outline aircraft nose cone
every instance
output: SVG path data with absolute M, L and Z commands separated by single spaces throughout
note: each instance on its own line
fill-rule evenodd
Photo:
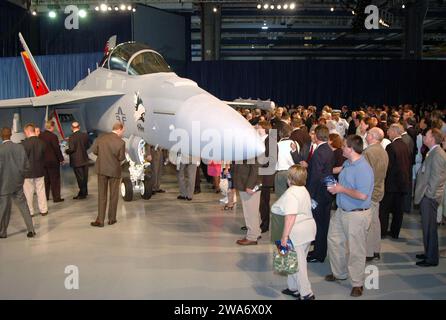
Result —
M 201 94 L 188 99 L 181 107 L 176 116 L 176 123 L 177 137 L 185 138 L 185 132 L 191 133 L 188 138 L 189 145 L 184 147 L 189 149 L 191 155 L 195 156 L 199 156 L 204 159 L 214 160 L 235 161 L 255 158 L 265 152 L 265 147 L 264 142 L 250 123 L 236 111 L 213 96 L 204 94 Z

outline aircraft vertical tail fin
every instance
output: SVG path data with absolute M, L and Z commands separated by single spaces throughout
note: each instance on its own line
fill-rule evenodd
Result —
M 22 60 L 24 64 L 29 80 L 35 96 L 41 96 L 46 94 L 50 92 L 50 91 L 36 63 L 21 33 L 19 33 L 19 38 L 24 50 L 21 53 Z
M 117 37 L 118 36 L 114 35 L 110 37 L 106 43 L 104 50 L 104 54 L 107 55 L 116 45 Z

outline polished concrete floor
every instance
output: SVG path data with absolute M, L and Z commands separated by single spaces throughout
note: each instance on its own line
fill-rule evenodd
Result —
M 203 193 L 195 196 L 192 202 L 176 200 L 178 190 L 172 169 L 164 176 L 162 185 L 168 192 L 164 194 L 157 194 L 146 202 L 138 197 L 132 202 L 119 201 L 118 224 L 100 229 L 88 226 L 96 217 L 97 187 L 95 175 L 90 177 L 90 197 L 83 201 L 71 200 L 76 190 L 73 173 L 66 167 L 63 171 L 64 182 L 63 195 L 67 201 L 57 204 L 49 203 L 49 216 L 33 218 L 38 237 L 27 240 L 24 224 L 19 213 L 14 209 L 7 239 L 0 240 L 0 299 L 288 299 L 279 292 L 286 286 L 286 278 L 272 272 L 272 245 L 268 242 L 269 234 L 264 234 L 258 246 L 242 247 L 236 245 L 235 241 L 244 235 L 240 228 L 244 223 L 240 207 L 233 211 L 223 211 L 218 201 L 221 196 L 214 193 L 206 183 L 202 184 Z M 405 215 L 401 239 L 397 241 L 383 240 L 382 260 L 375 262 L 379 272 L 379 290 L 366 290 L 361 299 L 446 299 L 446 260 L 441 258 L 439 267 L 423 268 L 415 266 L 415 254 L 421 252 L 422 248 L 419 214 Z M 350 285 L 348 281 L 340 284 L 324 282 L 323 276 L 330 272 L 327 260 L 324 264 L 309 264 L 309 276 L 317 299 L 350 299 Z M 64 284 L 67 276 L 64 272 L 67 265 L 76 265 L 79 271 L 79 290 L 67 290 Z M 443 250 L 446 243 L 446 227 L 440 227 L 440 240 Z

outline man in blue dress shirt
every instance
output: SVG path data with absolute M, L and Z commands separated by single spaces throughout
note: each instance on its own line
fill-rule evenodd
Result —
M 339 183 L 334 186 L 328 187 L 328 191 L 337 196 L 337 203 L 338 209 L 331 219 L 329 228 L 328 239 L 328 250 L 332 274 L 326 276 L 326 281 L 346 280 L 350 275 L 352 287 L 351 296 L 358 297 L 362 295 L 365 276 L 366 250 L 366 243 L 368 230 L 371 222 L 371 199 L 374 187 L 374 176 L 373 171 L 366 159 L 362 156 L 363 148 L 363 142 L 361 137 L 357 135 L 351 135 L 345 140 L 343 148 L 343 154 L 347 159 L 339 176 Z

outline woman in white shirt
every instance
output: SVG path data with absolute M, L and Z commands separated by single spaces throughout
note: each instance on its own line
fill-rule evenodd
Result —
M 271 211 L 274 214 L 280 215 L 285 217 L 284 226 L 281 241 L 282 246 L 286 247 L 288 239 L 290 239 L 296 252 L 298 261 L 298 272 L 292 275 L 289 275 L 287 280 L 288 288 L 282 291 L 282 293 L 304 300 L 311 300 L 315 299 L 308 277 L 307 268 L 307 256 L 311 243 L 315 239 L 316 231 L 316 225 L 312 215 L 311 204 L 311 198 L 305 186 L 307 178 L 307 172 L 305 168 L 300 165 L 294 165 L 288 169 L 288 185 L 290 186 L 287 190 L 272 206 Z

